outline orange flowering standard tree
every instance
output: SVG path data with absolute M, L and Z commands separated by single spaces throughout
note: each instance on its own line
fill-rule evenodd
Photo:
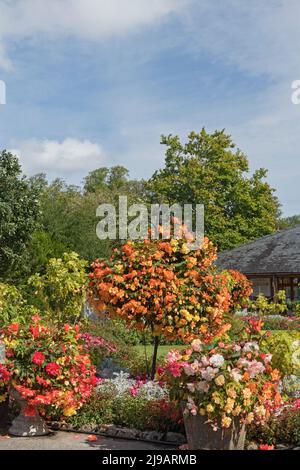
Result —
M 156 367 L 157 352 L 160 336 L 164 335 L 169 340 L 179 339 L 188 342 L 200 337 L 202 341 L 209 342 L 221 336 L 230 328 L 230 324 L 226 321 L 225 316 L 232 306 L 232 301 L 228 287 L 228 278 L 225 274 L 219 273 L 213 265 L 216 255 L 216 249 L 206 237 L 198 249 L 190 251 L 188 242 L 184 239 L 158 240 L 128 241 L 120 249 L 116 248 L 109 261 L 103 260 L 96 260 L 92 265 L 92 272 L 90 276 L 91 297 L 97 298 L 97 308 L 101 311 L 106 309 L 125 320 L 128 324 L 142 330 L 150 327 L 154 340 L 154 350 L 152 364 L 151 377 L 154 378 Z

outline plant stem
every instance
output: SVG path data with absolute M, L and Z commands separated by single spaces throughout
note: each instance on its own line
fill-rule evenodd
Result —
M 154 380 L 156 371 L 157 355 L 159 345 L 159 341 L 160 341 L 158 336 L 155 336 L 154 339 L 154 345 L 152 361 L 151 378 L 151 380 Z

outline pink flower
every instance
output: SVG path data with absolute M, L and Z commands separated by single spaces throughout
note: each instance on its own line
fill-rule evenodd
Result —
M 130 388 L 130 394 L 133 396 L 137 396 L 138 392 L 138 388 L 134 386 Z
M 181 355 L 178 350 L 170 350 L 167 355 L 166 360 L 167 358 L 167 362 L 172 363 L 177 361 L 181 359 L 182 356 Z
M 204 380 L 208 381 L 212 381 L 217 373 L 218 373 L 218 369 L 213 368 L 211 367 L 207 367 L 206 369 L 201 371 L 201 375 Z
M 252 378 L 256 376 L 256 375 L 264 372 L 265 371 L 265 367 L 261 362 L 255 361 L 251 361 L 253 362 L 249 363 L 249 368 L 248 366 L 247 371 L 251 379 Z
M 181 367 L 178 363 L 174 362 L 175 363 L 170 364 L 168 368 L 170 372 L 173 377 L 180 377 L 181 373 Z

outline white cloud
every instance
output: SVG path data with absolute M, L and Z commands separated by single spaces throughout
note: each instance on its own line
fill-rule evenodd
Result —
M 209 0 L 201 0 L 201 4 L 196 0 L 194 0 L 194 8 L 186 9 L 181 16 L 189 38 L 189 47 L 197 54 L 202 52 L 209 53 L 213 58 L 241 69 L 251 74 L 265 74 L 269 76 L 282 76 L 299 70 L 299 55 L 300 33 L 299 25 L 300 17 L 300 0 L 269 0 L 265 2 L 258 0 L 253 0 L 246 2 L 239 0 L 213 1 Z
M 67 138 L 61 142 L 54 140 L 45 140 L 31 139 L 22 141 L 10 151 L 18 156 L 22 165 L 24 173 L 28 175 L 32 175 L 40 172 L 44 172 L 51 176 L 64 176 L 71 180 L 73 175 L 86 174 L 91 170 L 101 166 L 105 163 L 105 153 L 102 147 L 98 143 L 94 143 L 88 140 L 79 140 L 72 138 Z
M 180 9 L 191 0 L 67 0 L 0 0 L 0 40 L 2 37 L 2 46 L 0 44 L 0 66 L 6 67 L 10 64 L 1 59 L 1 49 L 9 38 L 24 38 L 33 37 L 39 34 L 45 34 L 49 37 L 76 36 L 84 39 L 99 40 L 116 35 L 125 34 L 159 21 L 171 13 Z

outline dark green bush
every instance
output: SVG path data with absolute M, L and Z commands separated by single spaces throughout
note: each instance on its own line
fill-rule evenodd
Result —
M 300 409 L 286 409 L 278 416 L 272 416 L 268 423 L 263 426 L 251 425 L 247 431 L 247 438 L 250 440 L 254 440 L 257 442 L 265 443 L 270 445 L 274 445 L 280 443 L 286 443 L 291 445 L 300 446 Z
M 95 390 L 87 402 L 78 410 L 76 414 L 69 418 L 68 418 L 67 422 L 72 425 L 76 427 L 80 427 L 87 424 L 92 425 L 98 425 L 111 424 L 114 422 L 113 407 L 115 396 L 115 392 L 108 388 L 107 390 L 99 392 Z

